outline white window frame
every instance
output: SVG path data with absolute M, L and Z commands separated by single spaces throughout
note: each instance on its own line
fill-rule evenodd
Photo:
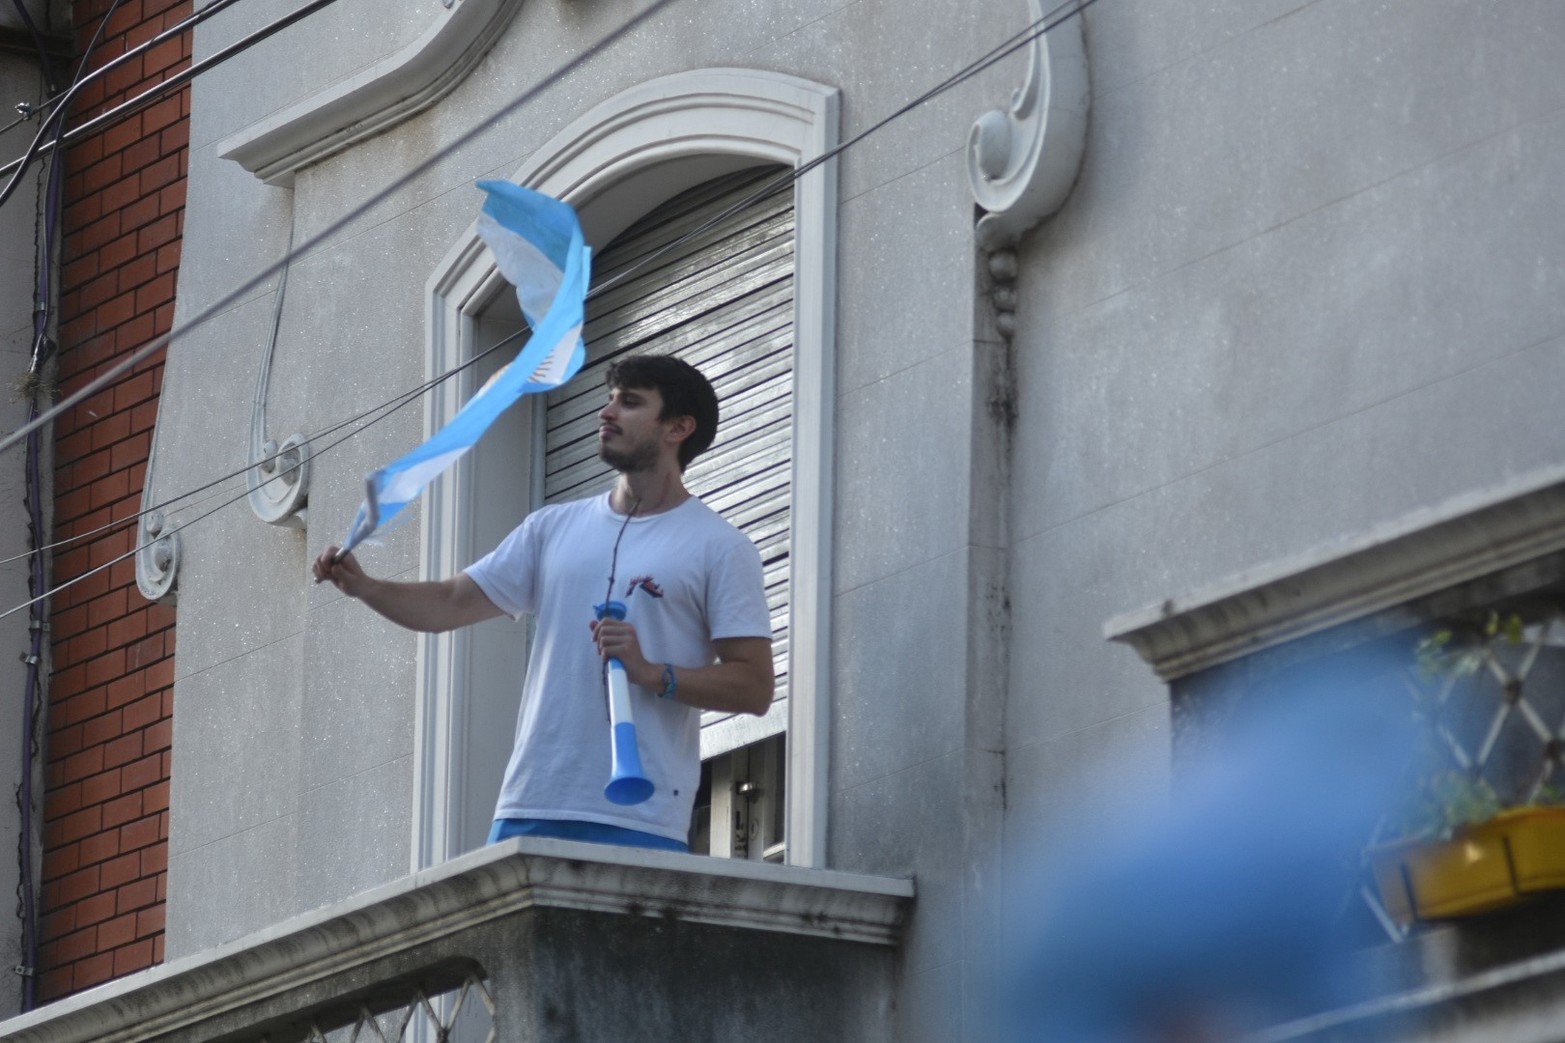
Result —
M 673 74 L 629 89 L 583 115 L 530 157 L 511 178 L 576 206 L 590 244 L 601 246 L 660 202 L 710 178 L 763 161 L 797 168 L 827 154 L 837 143 L 840 93 L 833 88 L 767 70 L 715 69 Z M 837 169 L 832 159 L 795 181 L 794 443 L 793 452 L 788 757 L 787 862 L 817 868 L 825 865 L 830 675 L 831 551 Z M 467 769 L 460 716 L 468 656 L 466 631 L 422 637 L 419 648 L 412 853 L 415 871 L 458 855 L 453 824 L 463 820 L 461 773 Z M 432 376 L 448 371 L 472 355 L 479 316 L 505 287 L 487 250 L 469 226 L 429 279 L 425 370 Z M 452 575 L 489 548 L 472 546 L 460 471 L 434 482 L 425 494 L 420 573 L 426 579 Z M 436 431 L 462 406 L 464 388 L 450 380 L 435 394 L 425 417 L 426 434 Z

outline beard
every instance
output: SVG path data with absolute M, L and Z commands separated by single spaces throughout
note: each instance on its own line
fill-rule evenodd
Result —
M 649 440 L 623 449 L 613 449 L 604 444 L 600 443 L 598 454 L 601 460 L 620 473 L 633 473 L 650 471 L 654 469 L 658 460 L 658 449 L 655 442 Z

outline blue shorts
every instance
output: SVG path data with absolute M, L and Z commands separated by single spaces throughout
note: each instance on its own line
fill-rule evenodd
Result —
M 505 818 L 495 820 L 487 840 L 491 844 L 516 836 L 539 836 L 624 846 L 684 852 L 689 850 L 686 842 L 630 829 L 585 821 Z

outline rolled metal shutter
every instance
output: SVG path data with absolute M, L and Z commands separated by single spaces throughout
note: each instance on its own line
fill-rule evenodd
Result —
M 597 456 L 597 412 L 605 399 L 603 369 L 626 353 L 671 353 L 697 366 L 712 382 L 720 400 L 720 425 L 714 445 L 692 463 L 686 475 L 687 488 L 752 538 L 761 551 L 773 630 L 778 699 L 764 721 L 709 712 L 703 715 L 702 756 L 709 757 L 781 731 L 786 718 L 788 639 L 793 340 L 793 195 L 788 189 L 724 215 L 784 169 L 770 166 L 749 169 L 704 183 L 655 208 L 596 255 L 586 330 L 587 362 L 577 377 L 546 399 L 545 503 L 576 499 L 608 490 L 615 475 Z

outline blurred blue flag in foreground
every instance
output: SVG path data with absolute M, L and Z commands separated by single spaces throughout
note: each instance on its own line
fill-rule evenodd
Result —
M 1160 1043 L 1235 1039 L 1266 1026 L 1345 1005 L 1378 990 L 1367 963 L 1352 953 L 1364 937 L 1351 929 L 1361 853 L 1382 817 L 1397 807 L 1417 755 L 1412 723 L 1393 661 L 1366 653 L 1325 668 L 1313 663 L 1229 703 L 1237 708 L 1216 727 L 1196 726 L 1199 749 L 1186 749 L 1177 760 L 1172 797 L 1121 792 L 1097 826 L 1074 832 L 1055 825 L 1039 836 L 1041 855 L 1028 859 L 1008 917 L 1019 934 L 1006 948 L 1007 1039 L 1032 1043 Z M 1133 765 L 1118 765 L 1117 778 L 1138 774 Z
M 568 204 L 511 183 L 491 180 L 476 183 L 487 195 L 476 229 L 494 255 L 500 272 L 515 286 L 520 306 L 533 333 L 516 359 L 490 379 L 448 424 L 427 441 L 395 461 L 367 475 L 366 496 L 345 539 L 342 554 L 353 549 L 415 499 L 426 485 L 468 451 L 501 413 L 523 395 L 557 388 L 581 368 L 586 353 L 581 339 L 585 297 L 590 278 L 590 258 L 576 214 Z

